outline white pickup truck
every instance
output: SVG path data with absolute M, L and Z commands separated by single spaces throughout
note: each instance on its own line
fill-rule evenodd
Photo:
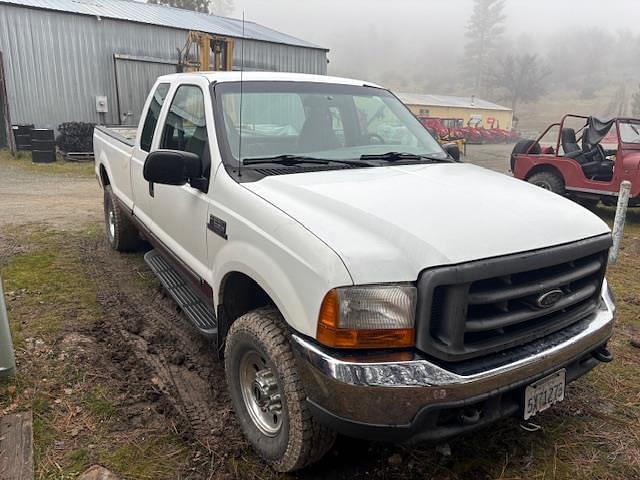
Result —
M 107 238 L 114 250 L 133 250 L 144 238 L 154 247 L 144 258 L 197 329 L 211 337 L 224 362 L 233 405 L 243 431 L 258 453 L 279 471 L 297 470 L 319 459 L 330 449 L 337 432 L 361 438 L 397 441 L 438 440 L 485 426 L 500 417 L 513 416 L 526 420 L 565 398 L 565 385 L 612 357 L 606 345 L 612 331 L 616 307 L 604 276 L 611 236 L 606 223 L 574 202 L 505 175 L 453 160 L 390 91 L 363 81 L 300 74 L 244 73 L 212 72 L 160 76 L 147 99 L 138 129 L 96 127 L 94 140 L 96 173 L 103 189 Z

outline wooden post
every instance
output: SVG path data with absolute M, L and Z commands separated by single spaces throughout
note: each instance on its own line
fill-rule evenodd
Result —
M 6 86 L 6 77 L 4 71 L 3 55 L 1 51 L 0 54 L 0 106 L 3 110 L 4 119 L 8 145 L 12 154 L 15 155 L 17 150 L 11 126 L 11 121 L 9 107 L 9 101 Z
M 615 264 L 618 258 L 623 232 L 628 203 L 631 188 L 631 184 L 628 180 L 621 183 L 618 199 L 612 234 L 613 234 L 613 245 L 609 253 L 609 264 Z

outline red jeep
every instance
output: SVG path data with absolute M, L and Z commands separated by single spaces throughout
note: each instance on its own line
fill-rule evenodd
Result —
M 535 140 L 521 140 L 515 146 L 511 155 L 511 169 L 514 176 L 561 195 L 565 195 L 588 206 L 595 206 L 600 200 L 607 205 L 615 205 L 622 180 L 629 180 L 632 184 L 629 206 L 640 206 L 640 119 L 616 118 L 605 122 L 593 117 L 570 114 L 563 117 L 560 122 L 551 125 Z M 557 127 L 557 136 L 551 145 L 544 143 L 548 133 Z

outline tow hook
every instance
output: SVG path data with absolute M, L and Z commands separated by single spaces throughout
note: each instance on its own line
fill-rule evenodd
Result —
M 465 409 L 460 412 L 459 416 L 459 420 L 462 425 L 472 425 L 476 423 L 480 420 L 481 413 L 479 409 L 475 408 Z
M 606 346 L 602 346 L 597 349 L 592 353 L 593 357 L 600 361 L 600 362 L 607 363 L 611 362 L 613 359 L 613 354 L 608 350 Z

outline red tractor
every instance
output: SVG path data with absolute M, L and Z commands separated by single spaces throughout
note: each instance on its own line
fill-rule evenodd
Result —
M 423 116 L 417 116 L 419 120 L 428 131 L 437 139 L 442 139 L 448 136 L 450 130 L 445 126 L 440 118 L 431 117 Z
M 587 206 L 594 206 L 600 201 L 608 205 L 615 205 L 621 182 L 628 179 L 632 184 L 629 206 L 640 206 L 640 119 L 626 118 L 617 118 L 607 121 L 602 121 L 594 117 L 569 114 L 563 117 L 559 123 L 552 124 L 535 140 L 521 140 L 515 145 L 511 157 L 511 169 L 514 176 L 561 195 L 565 195 Z M 552 144 L 547 146 L 540 146 L 549 132 L 556 127 L 558 133 Z

